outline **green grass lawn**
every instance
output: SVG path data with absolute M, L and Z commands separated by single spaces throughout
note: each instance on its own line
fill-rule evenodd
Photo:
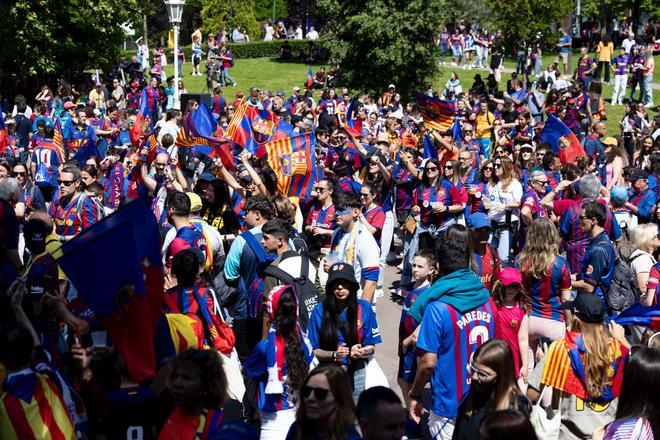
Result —
M 237 59 L 230 75 L 238 82 L 236 87 L 227 87 L 224 92 L 225 97 L 229 100 L 233 99 L 236 92 L 241 91 L 247 93 L 250 87 L 255 87 L 275 91 L 280 88 L 285 90 L 287 96 L 291 94 L 291 90 L 296 85 L 302 87 L 307 77 L 309 65 L 290 62 L 281 62 L 268 58 L 259 58 L 255 59 Z M 487 70 L 464 70 L 459 67 L 448 67 L 440 67 L 433 85 L 434 89 L 442 88 L 452 71 L 456 71 L 466 91 L 471 85 L 475 73 L 481 73 L 485 80 Z M 624 106 L 610 106 L 609 101 L 612 95 L 612 85 L 603 84 L 603 95 L 606 101 L 608 116 L 606 123 L 609 134 L 618 135 L 620 131 L 619 122 L 623 116 Z M 183 65 L 182 79 L 187 90 L 192 93 L 200 93 L 205 91 L 206 85 L 206 79 L 205 75 L 198 77 L 191 76 L 192 66 L 189 62 Z M 554 56 L 548 54 L 544 59 L 544 67 L 554 60 Z M 504 67 L 515 67 L 514 60 L 507 59 Z M 655 104 L 660 103 L 660 91 L 655 90 Z M 501 82 L 505 83 L 510 77 L 510 73 L 503 73 Z M 173 74 L 173 67 L 170 63 L 165 70 L 168 75 Z M 313 72 L 317 70 L 320 65 L 312 65 Z M 652 118 L 655 112 L 650 112 Z M 315 96 L 319 96 L 318 90 Z

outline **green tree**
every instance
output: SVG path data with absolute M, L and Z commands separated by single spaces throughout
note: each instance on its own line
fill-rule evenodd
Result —
M 1 76 L 15 75 L 20 78 L 48 75 L 67 71 L 80 72 L 86 69 L 98 67 L 105 68 L 117 62 L 119 55 L 119 46 L 124 36 L 120 24 L 134 24 L 139 18 L 139 9 L 136 0 L 17 0 L 13 2 L 0 2 L 0 12 L 3 18 L 3 24 L 0 28 L 0 38 L 7 42 L 0 50 Z
M 324 33 L 324 44 L 330 52 L 331 58 L 339 63 L 343 81 L 352 89 L 376 92 L 383 91 L 390 82 L 394 82 L 405 97 L 411 96 L 413 90 L 427 83 L 437 72 L 437 52 L 434 45 L 434 40 L 444 20 L 445 4 L 443 0 L 428 1 L 422 0 L 369 0 L 363 1 L 341 0 L 319 0 L 318 6 L 328 22 L 328 26 Z
M 551 31 L 553 25 L 562 21 L 572 10 L 574 4 L 572 0 L 508 0 L 499 3 L 493 9 L 493 22 L 498 29 L 503 31 L 505 47 L 510 48 L 523 41 L 531 42 L 539 31 L 545 39 L 556 45 L 556 40 Z
M 255 0 L 255 16 L 257 21 L 265 21 L 274 17 L 275 20 L 286 18 L 288 14 L 287 9 L 287 5 L 285 0 Z
M 210 33 L 217 33 L 224 26 L 230 34 L 236 25 L 240 25 L 242 29 L 246 30 L 252 41 L 260 37 L 260 29 L 254 14 L 255 4 L 255 0 L 210 0 L 205 2 L 201 12 L 204 30 Z

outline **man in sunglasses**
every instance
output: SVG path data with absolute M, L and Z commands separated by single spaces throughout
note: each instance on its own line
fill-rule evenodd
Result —
M 342 193 L 336 198 L 335 221 L 338 227 L 334 232 L 331 238 L 330 253 L 326 262 L 328 266 L 336 262 L 344 262 L 354 267 L 356 280 L 360 283 L 362 291 L 361 298 L 368 302 L 372 302 L 378 279 L 380 259 L 380 249 L 375 239 L 359 219 L 361 213 L 362 203 L 355 193 Z
M 58 183 L 60 193 L 59 200 L 51 202 L 49 209 L 49 215 L 54 219 L 55 225 L 55 232 L 60 241 L 68 241 L 100 219 L 101 215 L 96 205 L 92 199 L 82 193 L 82 182 L 81 173 L 79 169 L 73 166 L 66 166 L 59 172 Z

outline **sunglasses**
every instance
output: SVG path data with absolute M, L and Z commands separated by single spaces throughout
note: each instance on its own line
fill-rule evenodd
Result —
M 449 165 L 445 165 L 443 168 L 443 169 L 448 170 L 453 170 L 453 167 Z
M 58 185 L 61 186 L 63 185 L 68 187 L 72 185 L 75 181 L 76 180 L 66 181 L 62 180 L 58 180 Z
M 328 190 L 328 188 L 318 187 L 314 188 L 313 189 L 313 190 L 320 194 L 322 193 L 326 190 Z
M 493 166 L 488 166 L 483 168 L 485 169 L 483 170 L 487 171 L 491 171 L 493 170 Z
M 367 198 L 371 196 L 370 194 L 364 193 L 360 193 L 359 196 L 361 198 Z
M 311 396 L 312 392 L 317 400 L 324 401 L 327 397 L 330 391 L 331 390 L 321 388 L 306 386 L 308 385 L 303 385 L 300 390 L 302 397 L 307 398 Z
M 26 172 L 14 172 L 13 175 L 16 176 L 25 176 L 26 174 Z
M 492 377 L 492 375 L 483 370 L 479 369 L 475 367 L 470 363 L 469 362 L 466 366 L 467 371 L 471 374 L 476 374 L 478 379 L 481 381 L 482 380 L 487 380 Z
M 438 171 L 438 168 L 436 167 L 426 167 L 425 170 L 427 172 Z
M 494 167 L 500 169 L 502 168 L 502 165 L 500 164 L 495 164 Z

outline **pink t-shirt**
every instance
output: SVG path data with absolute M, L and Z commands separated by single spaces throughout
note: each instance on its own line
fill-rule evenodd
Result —
M 513 355 L 516 373 L 516 377 L 520 376 L 521 361 L 520 350 L 518 340 L 518 335 L 525 313 L 517 301 L 513 307 L 502 306 L 498 306 L 498 320 L 496 324 L 496 338 L 503 340 L 509 344 Z

